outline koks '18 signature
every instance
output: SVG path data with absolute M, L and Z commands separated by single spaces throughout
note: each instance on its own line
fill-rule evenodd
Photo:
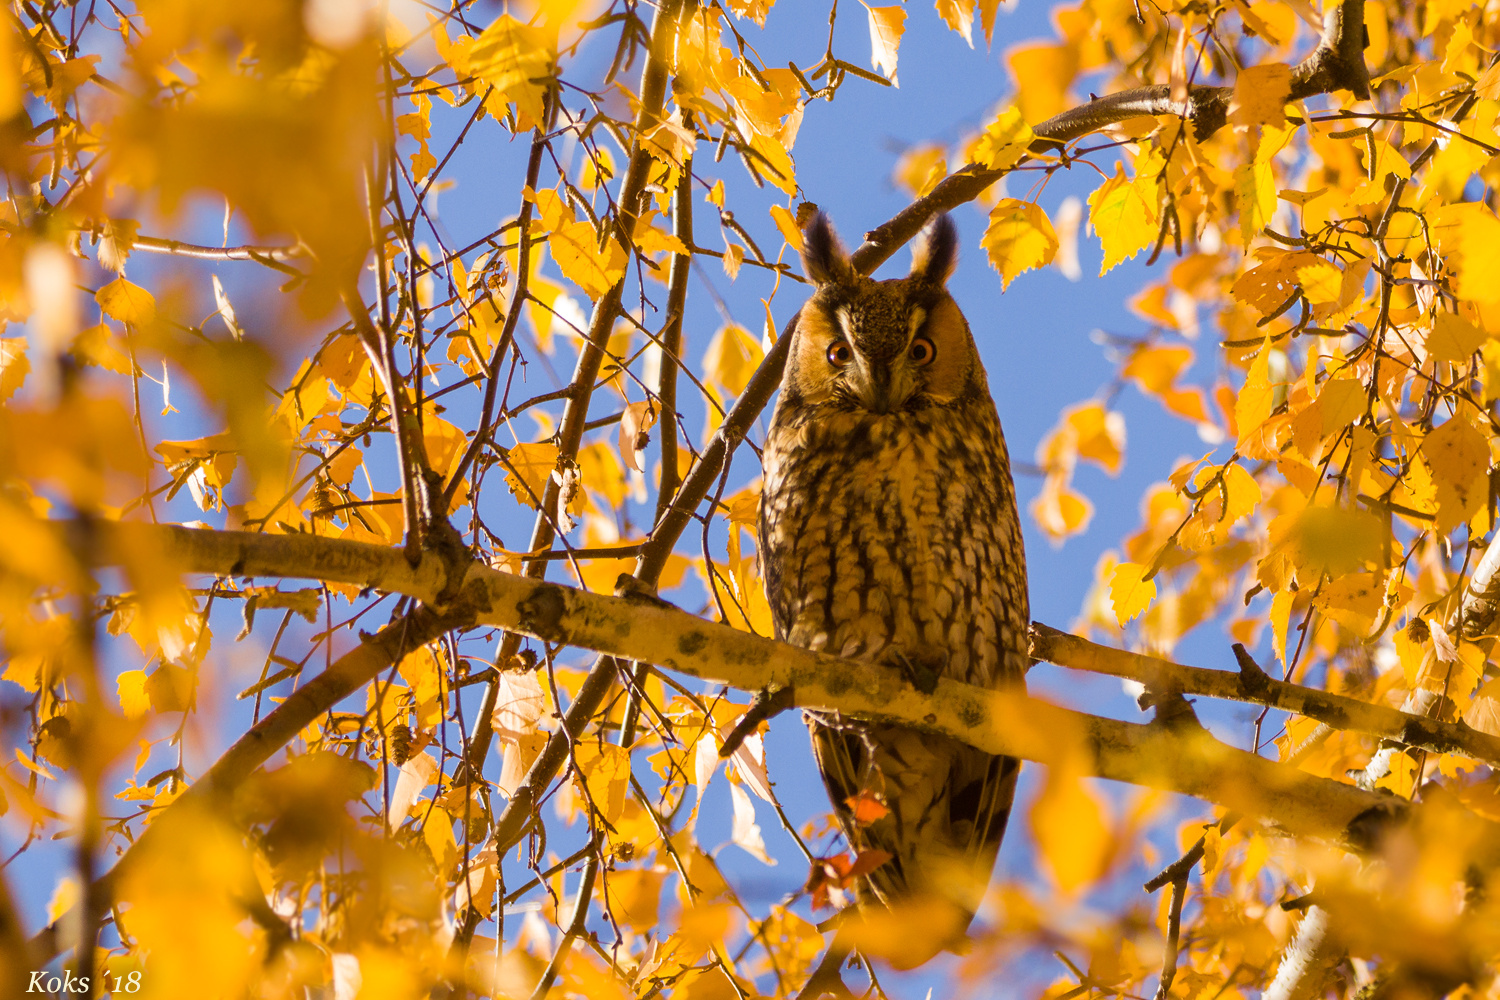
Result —
M 54 974 L 49 976 L 45 971 L 31 971 L 27 993 L 65 994 L 72 993 L 87 994 L 90 989 L 89 977 L 76 977 L 71 970 L 66 970 L 60 975 Z M 113 993 L 135 993 L 141 989 L 141 971 L 134 971 L 125 976 L 114 976 Z M 102 977 L 105 988 L 108 989 L 110 977 L 106 974 Z

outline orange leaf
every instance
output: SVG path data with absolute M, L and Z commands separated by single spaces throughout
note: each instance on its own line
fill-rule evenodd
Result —
M 868 790 L 862 790 L 858 795 L 847 798 L 845 802 L 849 809 L 853 820 L 857 826 L 864 826 L 890 815 L 890 809 L 872 793 Z
M 904 30 L 905 10 L 900 6 L 872 7 L 860 1 L 867 9 L 872 49 L 872 67 L 886 75 L 893 84 L 897 83 L 897 61 L 899 44 Z

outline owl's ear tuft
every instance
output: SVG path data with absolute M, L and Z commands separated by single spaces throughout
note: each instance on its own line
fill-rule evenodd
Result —
M 818 288 L 828 284 L 845 283 L 853 278 L 853 270 L 846 253 L 826 215 L 819 211 L 804 230 L 804 241 L 801 255 L 807 275 Z
M 930 282 L 944 286 L 956 267 L 958 242 L 956 226 L 950 217 L 945 213 L 933 220 L 918 236 L 913 244 L 913 262 L 910 276 L 912 280 Z

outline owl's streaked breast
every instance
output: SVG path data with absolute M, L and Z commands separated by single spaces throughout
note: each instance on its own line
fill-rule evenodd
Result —
M 768 593 L 781 637 L 799 646 L 888 663 L 898 654 L 956 679 L 988 685 L 1019 680 L 1026 670 L 1025 635 L 1028 613 L 1021 539 L 1005 450 L 993 404 L 986 398 L 965 405 L 921 408 L 882 416 L 859 410 L 779 405 L 766 448 L 762 524 Z

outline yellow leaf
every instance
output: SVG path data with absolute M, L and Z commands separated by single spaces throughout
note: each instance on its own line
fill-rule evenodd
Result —
M 1226 542 L 1230 530 L 1236 522 L 1250 513 L 1262 498 L 1261 489 L 1252 476 L 1239 465 L 1228 466 L 1198 504 L 1195 513 L 1179 535 L 1179 545 L 1190 551 L 1197 551 Z
M 1112 605 L 1118 623 L 1122 627 L 1145 610 L 1156 596 L 1157 588 L 1154 580 L 1144 580 L 1146 567 L 1132 562 L 1120 562 L 1114 567 L 1109 584 Z
M 900 157 L 892 178 L 914 197 L 924 197 L 947 175 L 947 163 L 943 148 L 937 145 L 925 144 L 910 149 Z
M 575 750 L 578 772 L 592 802 L 603 820 L 612 826 L 619 820 L 623 812 L 630 774 L 630 756 L 626 749 L 613 744 L 583 741 L 577 744 Z
M 118 278 L 99 289 L 94 298 L 105 314 L 119 321 L 141 325 L 149 323 L 155 316 L 155 299 L 148 291 L 122 278 Z
M 441 697 L 445 668 L 439 657 L 439 653 L 431 644 L 420 647 L 402 659 L 398 666 L 398 672 L 411 688 L 412 694 L 419 706 Z
M 425 447 L 431 468 L 446 479 L 463 453 L 467 443 L 466 434 L 455 425 L 429 411 L 423 415 L 422 430 Z
M 1283 63 L 1270 63 L 1243 69 L 1236 78 L 1229 116 L 1232 125 L 1246 127 L 1260 125 L 1269 125 L 1278 128 L 1285 124 L 1284 108 L 1289 96 L 1291 77 L 1290 67 Z
M 1048 768 L 1046 784 L 1031 810 L 1031 826 L 1039 852 L 1056 885 L 1066 893 L 1075 893 L 1096 881 L 1107 869 L 1112 851 L 1110 834 L 1100 802 L 1074 768 L 1062 764 Z
M 900 6 L 872 7 L 860 1 L 867 9 L 872 49 L 872 66 L 886 75 L 893 84 L 897 83 L 897 61 L 899 44 L 904 30 L 905 10 Z
M 592 191 L 613 178 L 615 174 L 615 166 L 613 156 L 605 146 L 600 145 L 587 156 L 583 165 L 583 172 L 578 184 L 583 190 Z
M 728 8 L 739 17 L 750 19 L 760 27 L 764 26 L 766 15 L 775 0 L 728 0 Z
M 974 162 L 990 170 L 1004 169 L 1015 165 L 1026 153 L 1035 136 L 1034 131 L 1024 120 L 1019 109 L 1012 105 L 1003 111 L 986 128 L 975 143 L 971 153 Z
M 1298 286 L 1297 267 L 1305 263 L 1311 255 L 1304 252 L 1274 252 L 1273 256 L 1240 276 L 1231 287 L 1231 293 L 1235 299 L 1255 309 L 1264 315 L 1268 315 L 1280 309 Z
M 1002 277 L 1002 291 L 1019 273 L 1051 263 L 1059 245 L 1058 237 L 1044 211 L 1035 203 L 1003 197 L 990 214 L 990 224 L 982 240 L 992 264 Z
M 1465 203 L 1439 208 L 1430 217 L 1431 232 L 1438 238 L 1445 264 L 1454 271 L 1457 295 L 1474 301 L 1489 302 L 1500 298 L 1500 221 L 1483 203 Z
M 1270 342 L 1268 337 L 1260 351 L 1252 362 L 1243 385 L 1237 395 L 1235 405 L 1235 417 L 1240 443 L 1247 442 L 1269 415 L 1272 408 L 1274 392 L 1269 380 L 1269 355 L 1271 351 Z
M 1277 195 L 1274 173 L 1270 162 L 1257 162 L 1244 164 L 1234 169 L 1234 189 L 1238 206 L 1241 235 L 1247 244 L 1269 223 L 1275 212 Z
M 655 929 L 660 920 L 659 914 L 661 891 L 668 872 L 664 869 L 627 869 L 616 871 L 608 875 L 605 882 L 612 914 L 636 931 L 647 931 Z
M 1225 503 L 1223 520 L 1226 525 L 1231 524 L 1252 512 L 1261 501 L 1263 496 L 1260 486 L 1251 474 L 1239 464 L 1233 464 L 1225 470 L 1222 481 Z
M 1310 580 L 1325 572 L 1334 578 L 1373 565 L 1380 565 L 1387 539 L 1384 523 L 1375 515 L 1366 510 L 1326 506 L 1310 506 L 1295 517 L 1294 532 L 1299 563 L 1299 580 L 1303 579 L 1302 569 L 1307 571 L 1306 577 Z
M 128 350 L 122 341 L 114 335 L 108 324 L 102 323 L 81 331 L 73 343 L 73 355 L 83 363 L 95 365 L 120 374 L 133 374 L 133 367 L 128 355 Z M 0 372 L 0 399 L 4 399 L 5 376 Z M 26 369 L 24 357 L 21 361 L 23 377 Z M 3 355 L 3 342 L 0 342 L 0 355 Z
M 1323 385 L 1318 394 L 1318 402 L 1321 413 L 1321 436 L 1325 438 L 1340 431 L 1350 423 L 1361 417 L 1366 411 L 1368 400 L 1366 389 L 1357 379 L 1331 379 Z
M 802 233 L 790 211 L 781 205 L 772 205 L 768 211 L 787 244 L 800 253 L 803 248 L 803 238 Z
M 30 368 L 26 353 L 26 339 L 18 338 L 0 338 L 0 402 L 7 400 L 21 387 Z
M 1117 165 L 1115 174 L 1089 196 L 1090 221 L 1100 238 L 1104 253 L 1100 274 L 1102 275 L 1121 262 L 1131 257 L 1152 243 L 1157 235 L 1157 207 L 1147 202 L 1140 188 L 1125 177 L 1123 170 Z
M 1286 646 L 1290 624 L 1290 616 L 1293 602 L 1296 596 L 1291 590 L 1277 592 L 1274 596 L 1269 614 L 1269 622 L 1272 628 L 1273 649 L 1280 662 L 1286 663 Z
M 1489 448 L 1485 436 L 1460 416 L 1454 416 L 1432 431 L 1423 442 L 1421 452 L 1431 472 L 1437 490 L 1438 512 L 1437 523 L 1440 531 L 1446 531 L 1468 520 L 1489 496 Z
M 1330 304 L 1339 301 L 1343 291 L 1343 272 L 1332 263 L 1320 257 L 1314 257 L 1311 261 L 1296 268 L 1295 274 L 1305 296 L 1312 305 Z
M 978 0 L 981 22 L 987 46 L 992 43 L 997 13 L 1001 0 Z
M 59 880 L 47 905 L 47 918 L 49 922 L 55 922 L 77 904 L 81 896 L 79 883 L 73 877 L 65 876 Z
M 1148 345 L 1135 350 L 1121 372 L 1122 377 L 1135 380 L 1146 394 L 1161 395 L 1171 390 L 1179 374 L 1192 362 L 1194 354 L 1191 348 L 1183 346 Z
M 685 255 L 689 253 L 687 246 L 675 235 L 653 225 L 652 220 L 656 214 L 655 209 L 645 213 L 637 219 L 633 229 L 633 242 L 640 251 L 647 254 L 654 254 L 664 251 Z
M 578 457 L 578 467 L 581 480 L 587 488 L 601 495 L 608 508 L 618 508 L 628 496 L 629 490 L 624 467 L 620 463 L 615 450 L 610 448 L 607 443 L 600 441 L 592 444 L 581 450 Z M 612 539 L 600 539 L 607 543 Z
M 558 449 L 549 441 L 517 445 L 506 452 L 505 461 L 507 485 L 518 500 L 534 509 L 539 508 L 548 481 L 556 467 Z
M 453 818 L 440 807 L 432 806 L 423 826 L 422 835 L 440 874 L 446 877 L 453 868 L 459 857 L 460 853 L 453 831 Z
M 737 396 L 742 392 L 764 356 L 758 340 L 745 328 L 731 323 L 720 328 L 713 337 L 703 359 L 707 380 L 723 389 L 730 396 Z
M 749 995 L 743 986 L 737 988 L 722 965 L 716 965 L 712 967 L 688 970 L 670 993 L 675 1000 L 740 1000 L 741 997 Z
M 625 274 L 627 254 L 614 237 L 607 238 L 603 251 L 599 249 L 598 236 L 593 225 L 586 221 L 564 222 L 548 234 L 548 244 L 553 258 L 564 275 L 596 302 Z
M 122 671 L 117 678 L 117 689 L 122 711 L 127 718 L 138 718 L 146 714 L 152 706 L 146 691 L 147 678 L 144 670 Z
M 1107 411 L 1101 402 L 1092 401 L 1072 408 L 1066 412 L 1066 423 L 1076 437 L 1076 449 L 1078 456 L 1095 462 L 1111 475 L 1117 475 L 1123 464 L 1126 432 L 1123 414 L 1116 411 Z
M 1061 476 L 1048 476 L 1041 491 L 1028 507 L 1029 511 L 1035 521 L 1049 536 L 1054 543 L 1060 543 L 1069 537 L 1080 533 L 1086 529 L 1093 513 L 1092 504 L 1084 497 L 1069 488 Z
M 554 36 L 543 29 L 528 26 L 507 14 L 501 14 L 474 42 L 468 54 L 468 68 L 470 73 L 502 93 L 533 121 L 540 121 L 543 115 L 543 96 L 545 85 L 536 81 L 550 76 L 555 49 Z
M 733 282 L 737 277 L 744 258 L 744 248 L 737 244 L 728 243 L 722 259 L 722 265 L 727 277 Z
M 1487 340 L 1487 334 L 1461 317 L 1451 313 L 1441 312 L 1435 316 L 1432 331 L 1427 340 L 1428 349 L 1437 359 L 1457 364 L 1468 364 L 1473 353 Z
M 862 908 L 842 925 L 850 944 L 862 954 L 880 957 L 899 970 L 915 968 L 963 938 L 964 913 L 953 901 L 928 897 L 898 904 L 895 908 Z

